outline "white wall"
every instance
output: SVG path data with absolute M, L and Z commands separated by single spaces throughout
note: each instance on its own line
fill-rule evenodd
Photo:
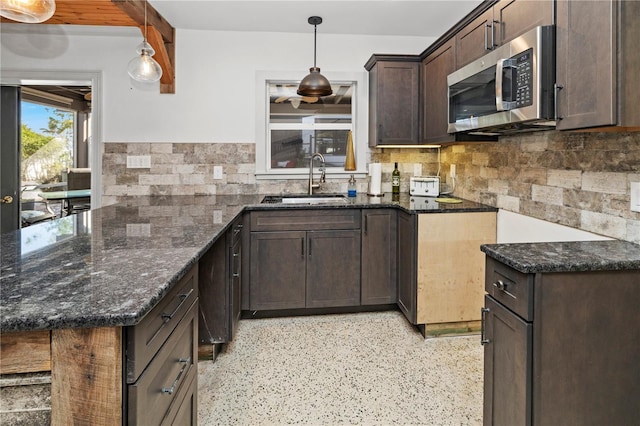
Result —
M 554 223 L 539 219 L 500 209 L 498 213 L 497 224 L 497 243 L 553 242 L 611 240 L 612 238 Z
M 202 31 L 192 30 L 176 30 L 176 94 L 160 94 L 157 85 L 145 85 L 132 81 L 126 73 L 126 65 L 135 55 L 135 48 L 141 41 L 140 31 L 135 28 L 2 24 L 0 43 L 0 77 L 3 70 L 61 70 L 102 72 L 103 112 L 103 137 L 105 142 L 253 142 L 255 138 L 255 75 L 257 71 L 274 70 L 282 71 L 297 70 L 301 79 L 313 64 L 313 34 Z M 434 38 L 412 37 L 364 36 L 321 34 L 319 30 L 317 62 L 323 73 L 330 71 L 366 72 L 363 65 L 373 53 L 395 53 L 418 54 L 433 42 Z

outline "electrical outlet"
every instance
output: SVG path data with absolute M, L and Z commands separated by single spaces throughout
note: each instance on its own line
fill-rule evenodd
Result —
M 414 168 L 413 175 L 416 176 L 422 176 L 422 164 L 420 163 L 416 163 L 414 164 Z
M 640 212 L 640 182 L 631 182 L 630 185 L 630 195 L 631 203 L 630 210 L 636 212 Z
M 213 179 L 217 179 L 218 180 L 223 178 L 223 170 L 222 166 L 214 166 L 213 169 Z
M 214 210 L 213 213 L 213 222 L 214 224 L 218 224 L 222 223 L 222 211 L 220 210 Z
M 456 176 L 456 166 L 455 164 L 451 164 L 450 167 L 450 176 L 453 178 L 457 177 Z
M 150 155 L 141 155 L 137 156 L 131 155 L 127 155 L 126 160 L 126 168 L 150 168 Z

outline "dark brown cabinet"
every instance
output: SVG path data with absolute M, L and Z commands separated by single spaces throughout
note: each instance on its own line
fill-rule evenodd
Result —
M 397 300 L 397 278 L 396 274 L 397 240 L 397 224 L 396 211 L 391 209 L 362 210 L 362 251 L 361 262 L 362 266 L 361 273 L 361 305 L 394 304 Z
M 416 55 L 373 55 L 365 66 L 369 73 L 369 146 L 374 147 L 380 145 L 414 145 L 419 143 L 419 78 L 420 58 Z
M 500 0 L 491 8 L 485 11 L 459 31 L 455 36 L 456 50 L 456 65 L 457 69 L 461 68 L 476 59 L 480 58 L 494 48 L 514 39 L 518 36 L 537 26 L 554 24 L 553 18 L 554 0 Z
M 456 70 L 456 48 L 453 38 L 422 60 L 422 86 L 421 94 L 423 107 L 421 125 L 422 125 L 421 136 L 424 143 L 436 143 L 453 141 L 455 137 L 447 132 L 448 126 L 448 91 L 447 76 Z
M 254 311 L 269 310 L 355 306 L 360 305 L 360 209 L 338 210 L 298 210 L 260 211 L 251 213 L 251 231 L 249 308 Z
M 634 355 L 640 352 L 640 337 L 636 326 L 640 320 L 636 303 L 640 299 L 639 270 L 522 273 L 487 256 L 485 288 L 484 332 L 481 338 L 484 344 L 485 367 L 484 390 L 484 425 L 557 425 L 564 424 L 587 425 L 622 425 L 635 424 L 640 415 L 637 399 L 640 394 L 640 368 Z
M 450 41 L 454 43 L 455 47 L 455 64 L 460 68 L 487 53 L 492 50 L 495 45 L 495 33 L 493 33 L 493 9 L 489 9 L 476 18 L 459 31 Z
M 306 290 L 306 231 L 286 231 L 284 232 L 251 232 L 250 310 L 268 310 L 305 308 Z
M 180 281 L 138 325 L 125 328 L 126 347 L 124 351 L 126 362 L 125 372 L 126 414 L 125 424 L 136 425 L 197 424 L 197 390 L 198 274 L 196 266 Z
M 397 304 L 406 317 L 411 323 L 415 324 L 417 319 L 417 261 L 416 257 L 417 249 L 417 216 L 398 210 L 397 217 L 398 230 L 397 237 L 398 248 L 397 253 Z
M 242 247 L 243 220 L 240 216 L 232 224 L 231 228 L 217 240 L 214 244 L 201 258 L 199 264 L 199 274 L 200 302 L 199 313 L 200 317 L 199 326 L 199 342 L 203 344 L 218 344 L 227 342 L 232 340 L 241 311 Z
M 557 129 L 564 130 L 606 126 L 640 127 L 640 80 L 636 77 L 640 64 L 640 24 L 640 1 L 581 1 L 557 0 L 557 74 L 556 79 L 559 89 L 557 93 L 557 114 L 560 119 L 557 123 Z

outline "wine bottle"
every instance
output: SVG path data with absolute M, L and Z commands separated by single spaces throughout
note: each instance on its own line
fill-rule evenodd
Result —
M 399 194 L 400 192 L 400 173 L 398 169 L 398 164 L 396 161 L 392 175 L 392 193 L 395 194 Z

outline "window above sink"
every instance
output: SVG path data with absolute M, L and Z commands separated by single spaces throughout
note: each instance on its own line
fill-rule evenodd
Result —
M 333 94 L 326 97 L 307 97 L 296 94 L 299 80 L 305 73 L 295 74 L 295 78 L 286 78 L 293 73 L 262 72 L 256 79 L 257 92 L 262 99 L 257 99 L 258 119 L 256 123 L 256 179 L 303 179 L 308 176 L 310 155 L 319 151 L 325 158 L 327 166 L 327 178 L 338 177 L 343 179 L 351 174 L 366 174 L 367 129 L 368 121 L 366 109 L 357 105 L 367 105 L 366 92 L 366 73 L 325 73 L 332 85 Z M 347 138 L 349 130 L 353 135 L 357 170 L 353 172 L 344 172 Z

